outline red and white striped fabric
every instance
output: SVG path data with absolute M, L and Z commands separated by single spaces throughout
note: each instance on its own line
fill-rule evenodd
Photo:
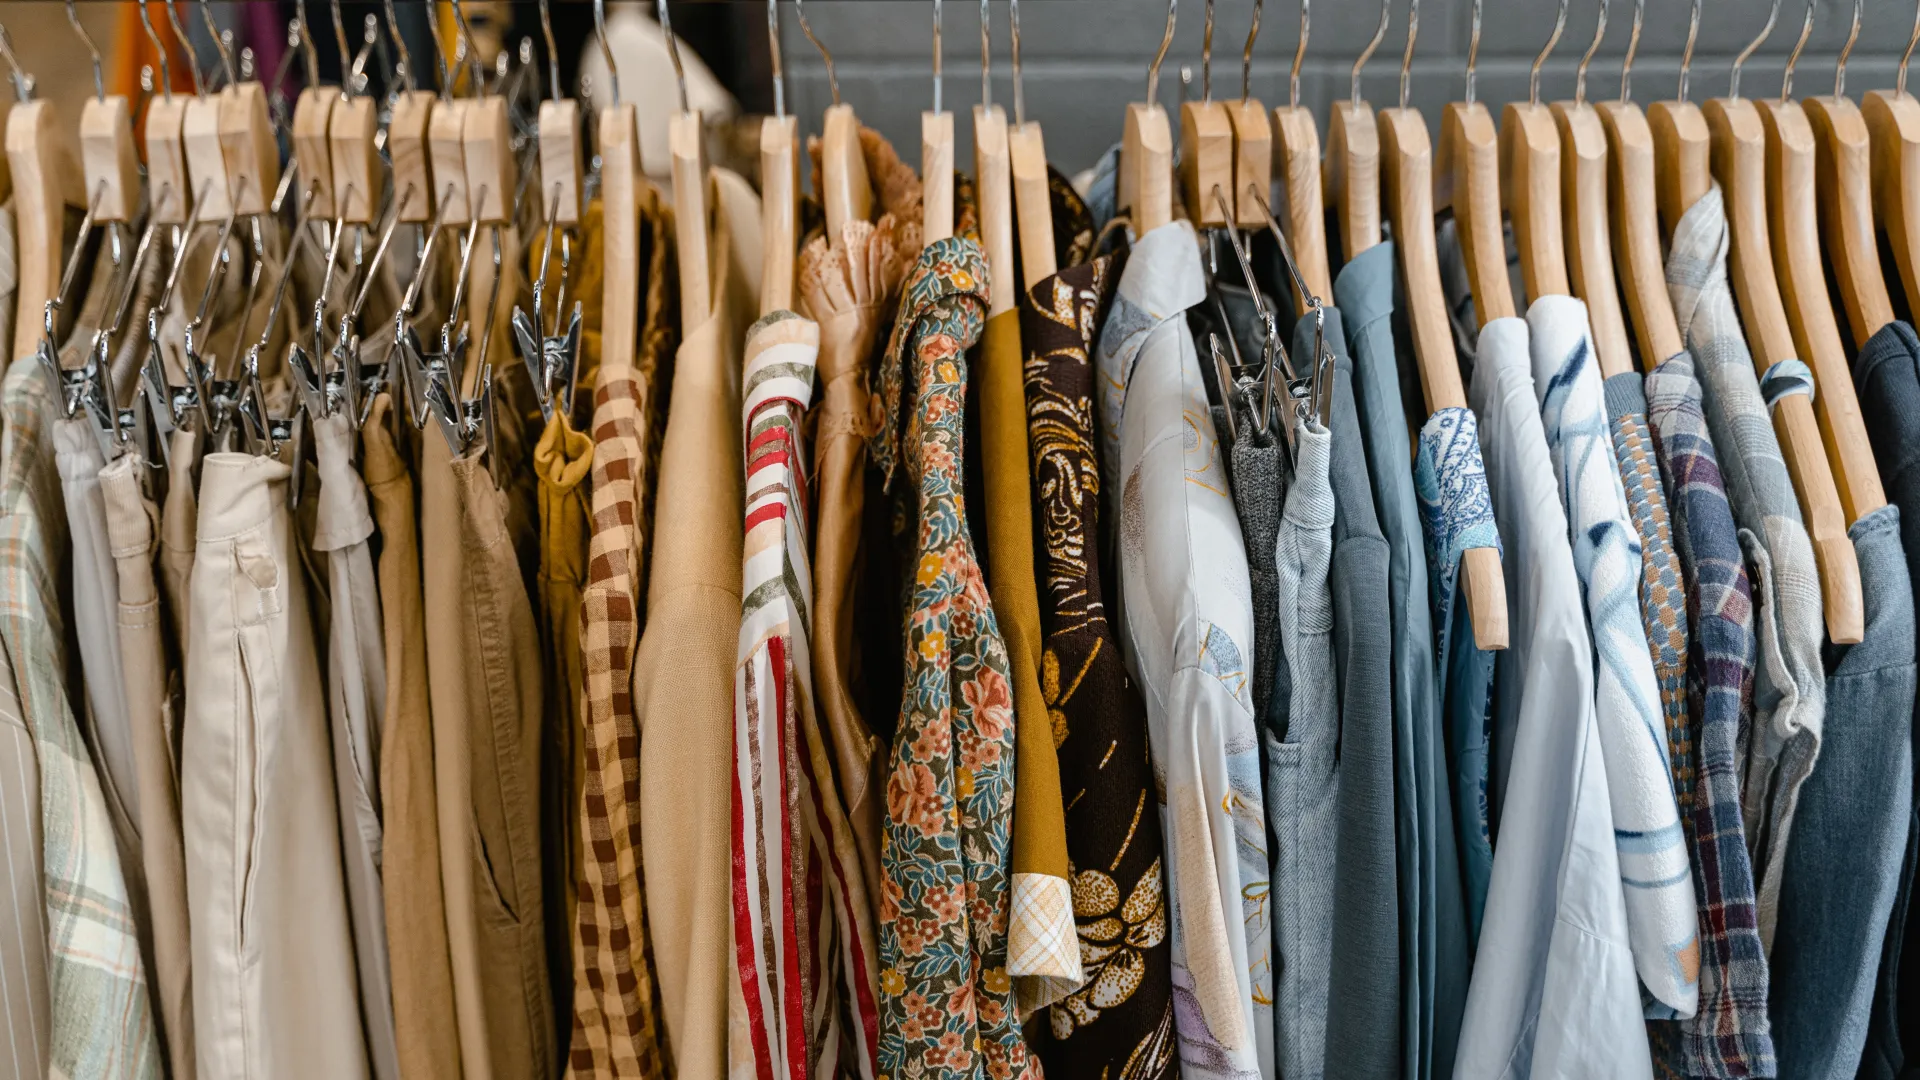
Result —
M 775 312 L 750 328 L 745 345 L 744 405 L 746 503 L 742 623 L 735 680 L 732 884 L 735 991 L 731 996 L 729 1067 L 734 1080 L 791 1080 L 850 1076 L 873 1080 L 877 1042 L 876 953 L 852 913 L 866 902 L 860 862 L 833 776 L 829 748 L 816 720 L 807 643 L 812 589 L 807 550 L 807 496 L 800 424 L 811 398 L 819 335 L 818 324 L 788 312 Z

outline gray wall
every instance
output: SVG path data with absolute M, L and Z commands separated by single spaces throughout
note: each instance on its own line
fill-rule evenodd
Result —
M 1164 32 L 1167 5 L 1159 0 L 1027 0 L 1022 5 L 1022 68 L 1027 117 L 1042 123 L 1051 162 L 1069 173 L 1085 167 L 1120 136 L 1124 105 L 1145 95 L 1146 71 Z M 931 107 L 931 0 L 811 0 L 804 7 L 815 34 L 833 53 L 842 98 L 917 165 L 919 113 Z M 1477 77 L 1478 97 L 1492 108 L 1527 95 L 1529 67 L 1554 25 L 1552 0 L 1485 0 Z M 1323 133 L 1327 104 L 1348 91 L 1350 68 L 1378 25 L 1380 7 L 1366 0 L 1318 0 L 1301 77 L 1301 100 L 1320 115 Z M 1411 73 L 1410 103 L 1422 109 L 1436 133 L 1440 107 L 1463 96 L 1471 0 L 1425 0 Z M 1759 0 L 1715 0 L 1706 4 L 1692 67 L 1692 100 L 1726 94 L 1731 60 L 1765 23 L 1768 4 Z M 971 171 L 971 109 L 980 97 L 978 4 L 957 0 L 944 5 L 945 107 L 956 114 L 957 159 Z M 1916 14 L 1906 0 L 1866 0 L 1861 32 L 1846 74 L 1849 96 L 1891 85 Z M 1673 97 L 1688 23 L 1688 0 L 1649 0 L 1633 80 L 1633 98 L 1641 103 Z M 1265 3 L 1252 66 L 1251 93 L 1269 107 L 1284 103 L 1300 15 L 1296 3 Z M 831 101 L 824 64 L 801 32 L 792 5 L 780 4 L 790 109 L 802 118 L 803 131 L 818 132 L 821 112 Z M 1812 33 L 1796 70 L 1793 91 L 1797 97 L 1832 93 L 1835 60 L 1851 25 L 1852 5 L 1828 0 L 1814 12 Z M 1216 7 L 1212 82 L 1215 98 L 1237 98 L 1252 0 L 1220 0 Z M 1159 98 L 1172 111 L 1181 99 L 1180 67 L 1192 68 L 1192 95 L 1200 94 L 1204 3 L 1200 0 L 1179 2 L 1176 34 L 1160 75 Z M 1805 4 L 1784 0 L 1776 29 L 1743 69 L 1743 95 L 1778 96 L 1785 62 L 1805 16 Z M 1595 33 L 1597 3 L 1574 2 L 1564 35 L 1542 71 L 1541 101 L 1572 98 L 1576 65 Z M 1376 106 L 1395 104 L 1407 28 L 1407 4 L 1396 0 L 1385 39 L 1362 75 L 1362 93 Z M 1589 100 L 1615 99 L 1631 24 L 1632 3 L 1613 3 L 1608 31 L 1589 70 Z M 1012 113 L 1008 5 L 993 0 L 993 99 Z

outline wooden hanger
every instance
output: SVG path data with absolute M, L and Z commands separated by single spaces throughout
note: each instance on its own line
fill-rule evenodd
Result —
M 81 204 L 83 183 L 68 128 L 61 122 L 53 102 L 33 98 L 33 79 L 18 67 L 10 42 L 0 27 L 0 40 L 14 80 L 17 103 L 6 117 L 5 144 L 13 185 L 18 280 L 16 284 L 12 360 L 32 354 L 42 337 L 45 304 L 54 297 L 61 275 L 65 207 Z
M 1570 293 L 1562 235 L 1560 139 L 1551 110 L 1539 102 L 1539 75 L 1542 64 L 1557 43 L 1565 23 L 1568 0 L 1561 0 L 1552 36 L 1532 65 L 1528 101 L 1509 103 L 1503 111 L 1500 132 L 1504 167 L 1502 186 L 1518 249 L 1528 303 L 1544 295 Z
M 717 300 L 712 291 L 712 265 L 715 258 L 727 258 L 727 252 L 711 252 L 709 246 L 709 204 L 708 168 L 701 114 L 689 107 L 683 70 L 668 15 L 666 0 L 657 0 L 657 17 L 666 38 L 678 85 L 681 109 L 670 119 L 669 136 L 676 232 L 676 249 L 684 333 L 690 333 L 711 317 Z
M 872 203 L 871 184 L 859 138 L 859 122 L 850 105 L 842 104 L 832 55 L 813 33 L 804 12 L 804 0 L 795 0 L 796 13 L 805 36 L 822 55 L 833 103 L 824 113 L 821 141 L 822 189 L 818 194 L 824 209 L 828 242 L 833 247 L 841 247 L 843 226 L 850 221 L 871 219 Z
M 1379 111 L 1379 129 L 1387 162 L 1385 177 L 1386 193 L 1394 227 L 1397 253 L 1407 282 L 1406 299 L 1418 369 L 1429 414 L 1448 408 L 1465 408 L 1467 404 L 1440 279 L 1433 219 L 1431 150 L 1425 122 L 1417 110 L 1403 106 Z M 1508 647 L 1507 604 L 1499 551 L 1492 547 L 1467 549 L 1462 555 L 1462 579 L 1476 646 L 1492 652 Z
M 1607 138 L 1611 168 L 1609 205 L 1615 266 L 1623 273 L 1623 286 L 1644 369 L 1650 371 L 1684 348 L 1666 283 L 1656 204 L 1654 144 L 1645 115 L 1628 98 L 1633 57 L 1637 53 L 1645 0 L 1637 0 L 1629 48 L 1623 61 L 1621 99 L 1596 105 Z
M 1597 112 L 1585 99 L 1586 70 L 1605 33 L 1607 2 L 1602 0 L 1595 38 L 1577 68 L 1575 100 L 1550 105 L 1564 151 L 1561 178 L 1568 255 L 1567 266 L 1573 292 L 1586 304 L 1597 363 L 1602 379 L 1632 371 L 1631 352 L 1615 279 L 1608 208 L 1608 143 Z
M 1380 21 L 1371 40 L 1352 66 L 1350 99 L 1332 103 L 1329 120 L 1329 136 L 1323 176 L 1324 190 L 1334 203 L 1339 226 L 1343 261 L 1348 261 L 1381 242 L 1380 191 L 1380 143 L 1374 109 L 1361 98 L 1360 72 L 1384 38 L 1390 11 L 1390 0 L 1383 0 Z
M 1737 96 L 1740 66 L 1765 37 L 1774 20 L 1771 15 L 1766 28 L 1735 60 L 1729 97 L 1711 99 L 1703 111 L 1711 136 L 1711 171 L 1725 193 L 1731 241 L 1729 273 L 1756 368 L 1763 373 L 1781 361 L 1794 359 L 1794 345 L 1774 271 L 1768 229 L 1766 187 L 1766 137 L 1759 111 L 1752 102 Z M 1828 635 L 1837 644 L 1857 643 L 1863 632 L 1863 611 L 1857 558 L 1846 536 L 1843 512 L 1812 407 L 1805 395 L 1790 394 L 1772 408 L 1775 431 L 1799 498 L 1820 572 Z
M 1146 100 L 1127 105 L 1123 127 L 1123 142 L 1117 182 L 1117 205 L 1130 215 L 1136 236 L 1142 235 L 1172 220 L 1171 176 L 1173 157 L 1169 121 L 1157 98 L 1158 71 L 1173 38 L 1178 0 L 1171 0 L 1162 44 L 1149 70 Z
M 1289 104 L 1273 109 L 1274 131 L 1285 184 L 1285 232 L 1294 254 L 1296 264 L 1311 293 L 1324 299 L 1333 296 L 1325 231 L 1325 218 L 1321 168 L 1321 147 L 1313 112 L 1299 104 L 1300 73 L 1310 29 L 1310 0 L 1302 0 L 1300 30 L 1290 76 Z M 1305 300 L 1295 293 L 1296 314 L 1305 314 Z
M 313 187 L 312 214 L 320 220 L 334 217 L 334 187 L 332 173 L 330 139 L 332 110 L 342 94 L 338 86 L 310 85 L 300 91 L 295 103 L 291 126 L 292 155 L 303 184 Z
M 1676 99 L 1651 103 L 1646 112 L 1654 146 L 1656 194 L 1662 242 L 1669 245 L 1674 231 L 1687 210 L 1711 189 L 1712 179 L 1710 168 L 1710 134 L 1702 110 L 1688 99 L 1688 89 L 1691 60 L 1698 34 L 1701 0 L 1692 0 L 1688 34 L 1683 52 Z
M 923 243 L 930 244 L 948 238 L 954 233 L 954 165 L 955 145 L 953 115 L 942 108 L 942 0 L 933 0 L 933 75 L 934 97 L 933 108 L 921 114 L 922 149 L 921 164 L 923 213 L 922 226 Z
M 133 220 L 142 198 L 138 155 L 135 149 L 129 106 L 124 95 L 106 95 L 100 54 L 79 18 L 73 0 L 65 0 L 66 17 L 91 56 L 95 95 L 82 103 L 79 126 L 79 146 L 85 189 L 97 223 L 126 223 Z
M 1243 54 L 1243 77 L 1241 98 L 1223 104 L 1231 125 L 1234 149 L 1232 170 L 1236 223 L 1240 228 L 1255 229 L 1265 226 L 1266 218 L 1259 206 L 1248 197 L 1251 191 L 1266 200 L 1271 190 L 1273 151 L 1273 133 L 1272 120 L 1263 103 L 1251 96 L 1251 65 L 1253 45 L 1259 28 L 1259 7 L 1256 2 L 1249 34 Z
M 639 219 L 640 179 L 635 106 L 620 102 L 617 74 L 610 74 L 612 104 L 601 109 L 597 126 L 601 162 L 602 218 L 604 273 L 601 325 L 601 381 L 628 373 L 637 354 L 642 267 L 639 256 Z M 601 48 L 605 50 L 603 3 L 595 3 Z M 606 55 L 609 73 L 616 72 L 612 56 Z
M 1843 94 L 1846 58 L 1858 33 L 1860 5 L 1856 0 L 1854 28 L 1836 70 L 1835 93 L 1829 97 L 1808 97 L 1803 103 L 1816 137 L 1818 194 L 1822 227 L 1855 344 L 1862 345 L 1895 317 L 1885 276 L 1882 270 L 1875 231 L 1871 137 L 1862 110 Z
M 1198 228 L 1223 225 L 1234 215 L 1223 216 L 1219 201 L 1211 194 L 1217 186 L 1225 195 L 1229 212 L 1235 204 L 1234 131 L 1226 105 L 1212 100 L 1210 71 L 1214 0 L 1207 0 L 1203 50 L 1203 93 L 1200 101 L 1183 101 L 1180 109 L 1182 121 L 1180 171 L 1185 208 L 1190 221 Z
M 1481 24 L 1481 3 L 1476 0 L 1472 9 L 1465 101 L 1448 104 L 1443 111 L 1438 173 L 1436 177 L 1436 204 L 1451 206 L 1479 326 L 1498 318 L 1517 316 L 1508 273 L 1501 203 L 1499 138 L 1488 109 L 1475 97 L 1477 56 Z
M 1043 134 L 1039 122 L 1025 119 L 1023 87 L 1020 64 L 1020 32 L 1018 0 L 1010 0 L 1013 81 L 1016 123 L 1008 138 L 1015 217 L 1019 237 L 1023 292 L 1027 292 L 1057 271 L 1052 218 L 1052 204 Z
M 776 114 L 763 120 L 760 133 L 763 265 L 760 315 L 793 308 L 798 240 L 798 118 L 786 114 L 779 36 L 777 0 L 768 0 L 768 27 Z
M 1862 109 L 1870 140 L 1874 208 L 1885 229 L 1911 312 L 1920 312 L 1920 101 L 1905 91 L 1907 68 L 1920 37 L 1920 5 L 1917 9 L 1914 30 L 1899 65 L 1894 90 L 1871 90 L 1864 95 Z
M 1809 4 L 1801 35 L 1783 73 L 1782 98 L 1757 102 L 1766 140 L 1768 209 L 1773 261 L 1796 353 L 1812 370 L 1817 389 L 1812 402 L 1847 523 L 1887 504 L 1852 384 L 1850 368 L 1828 292 L 1817 207 L 1816 140 L 1804 109 L 1789 98 L 1793 69 L 1811 29 L 1813 12 Z
M 1007 125 L 1004 111 L 997 105 L 975 105 L 973 110 L 977 195 L 981 241 L 990 271 L 991 287 L 989 317 L 1012 308 L 1018 293 L 1015 274 L 1011 168 Z

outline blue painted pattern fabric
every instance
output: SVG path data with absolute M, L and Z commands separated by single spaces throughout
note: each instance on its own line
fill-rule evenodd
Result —
M 1671 496 L 1672 534 L 1685 580 L 1691 629 L 1687 690 L 1695 759 L 1693 791 L 1684 814 L 1696 888 L 1702 949 L 1699 1006 L 1695 1016 L 1679 1023 L 1682 1075 L 1717 1078 L 1768 1077 L 1776 1074 L 1767 1005 L 1769 970 L 1758 932 L 1754 876 L 1741 812 L 1739 747 L 1751 716 L 1755 660 L 1754 607 L 1746 565 L 1702 403 L 1692 355 L 1683 351 L 1661 364 L 1645 378 L 1647 414 L 1661 471 Z
M 896 517 L 911 537 L 904 693 L 888 771 L 878 926 L 880 957 L 879 1073 L 890 1078 L 1035 1077 L 1041 1072 L 1027 1048 L 1006 968 L 1014 762 L 1014 732 L 1009 660 L 965 523 L 962 470 L 967 350 L 982 333 L 989 291 L 987 263 L 977 243 L 957 236 L 926 246 L 909 277 L 882 364 L 881 392 L 887 420 L 871 442 L 874 461 L 903 505 Z
M 1462 406 L 1435 411 L 1422 426 L 1415 452 L 1414 477 L 1427 559 L 1437 645 L 1437 664 L 1452 777 L 1452 789 L 1470 946 L 1477 938 L 1485 905 L 1493 855 L 1488 791 L 1489 741 L 1495 656 L 1477 646 L 1460 590 L 1459 570 L 1464 552 L 1476 548 L 1501 548 L 1473 411 Z
M 1632 526 L 1604 414 L 1602 392 L 1584 304 L 1573 297 L 1549 295 L 1535 301 L 1528 313 L 1535 387 L 1544 429 L 1565 505 L 1595 652 L 1596 707 L 1636 968 L 1653 1001 L 1649 1013 L 1674 1018 L 1693 1015 L 1697 1008 L 1699 951 L 1693 883 L 1669 767 L 1657 683 L 1640 615 L 1641 543 Z

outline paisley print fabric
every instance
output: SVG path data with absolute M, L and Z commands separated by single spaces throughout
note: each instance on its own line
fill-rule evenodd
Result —
M 1086 984 L 1048 1009 L 1047 1024 L 1029 1031 L 1051 1080 L 1165 1080 L 1177 1074 L 1170 965 L 1171 937 L 1163 878 L 1161 821 L 1156 809 L 1144 703 L 1128 676 L 1105 608 L 1098 538 L 1101 481 L 1095 448 L 1092 348 L 1119 274 L 1118 259 L 1103 257 L 1036 282 L 1021 310 L 1027 416 L 1041 562 L 1042 682 L 1058 758 L 1077 931 Z
M 1008 658 L 966 527 L 962 482 L 966 351 L 982 333 L 989 291 L 985 258 L 977 243 L 954 236 L 926 246 L 908 280 L 880 373 L 885 425 L 872 441 L 873 457 L 902 508 L 896 516 L 911 536 L 904 692 L 886 782 L 879 925 L 880 953 L 879 1076 L 884 1077 L 1039 1077 L 1040 1069 L 1026 1047 L 1006 965 L 1015 733 Z

